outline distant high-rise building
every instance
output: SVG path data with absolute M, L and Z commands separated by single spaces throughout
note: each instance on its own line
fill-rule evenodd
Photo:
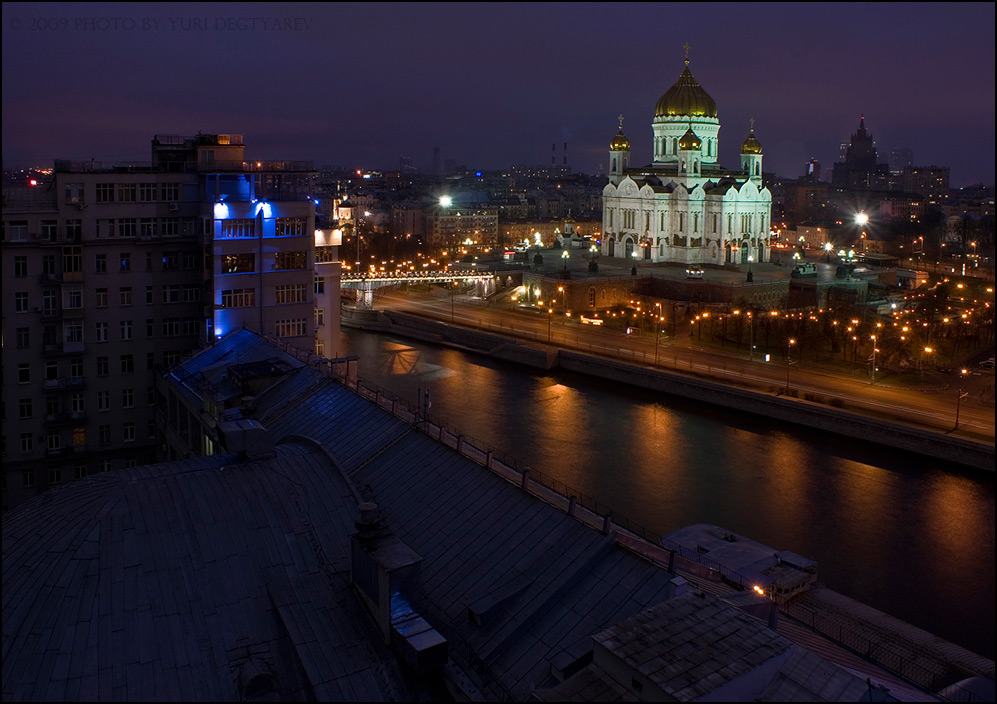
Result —
M 821 165 L 815 158 L 811 158 L 805 165 L 805 169 L 803 179 L 808 182 L 819 182 L 821 178 Z
M 399 169 L 402 174 L 413 174 L 417 172 L 414 162 L 409 156 L 399 156 Z
M 909 166 L 903 169 L 902 175 L 903 191 L 910 193 L 917 194 L 924 198 L 929 205 L 939 205 L 948 202 L 950 187 L 949 183 L 950 171 L 949 167 L 931 166 Z
M 912 149 L 905 147 L 891 148 L 889 159 L 889 167 L 890 173 L 895 175 L 903 173 L 904 169 L 913 165 L 913 160 Z
M 888 188 L 888 164 L 877 164 L 878 154 L 872 134 L 868 132 L 862 115 L 857 131 L 853 133 L 845 151 L 844 159 L 834 164 L 832 172 L 832 185 L 844 188 L 859 188 L 884 190 Z

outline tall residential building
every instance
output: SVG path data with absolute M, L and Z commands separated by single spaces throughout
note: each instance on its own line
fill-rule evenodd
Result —
M 924 198 L 928 205 L 942 205 L 948 202 L 950 191 L 950 171 L 949 167 L 932 166 L 908 166 L 902 170 L 902 187 L 905 192 L 917 194 Z
M 316 268 L 315 206 L 311 193 L 312 167 L 308 162 L 246 162 L 242 135 L 200 134 L 193 137 L 158 135 L 152 140 L 151 162 L 120 164 L 56 161 L 50 184 L 3 192 L 2 268 L 7 289 L 3 298 L 3 507 L 11 506 L 56 483 L 100 471 L 156 461 L 159 444 L 154 407 L 154 374 L 233 329 L 245 327 L 289 340 L 300 349 L 327 348 L 338 326 L 338 260 L 334 233 L 322 234 L 325 262 Z M 321 309 L 325 325 L 315 328 Z
M 720 128 L 716 103 L 690 73 L 688 57 L 683 73 L 656 103 L 651 126 L 653 134 L 653 163 L 633 168 L 630 159 L 630 143 L 621 128 L 609 145 L 610 180 L 603 190 L 602 256 L 660 262 L 735 264 L 769 260 L 771 193 L 762 183 L 762 148 L 752 129 L 740 148 L 740 170 L 724 169 L 718 162 L 718 135 Z
M 885 190 L 889 188 L 889 165 L 877 163 L 878 154 L 873 137 L 866 127 L 862 115 L 857 131 L 853 133 L 845 151 L 844 158 L 832 166 L 832 185 L 843 188 Z

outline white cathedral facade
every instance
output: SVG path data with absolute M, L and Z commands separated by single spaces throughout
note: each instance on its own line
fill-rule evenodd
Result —
M 762 148 L 752 131 L 742 145 L 740 170 L 723 169 L 718 163 L 718 134 L 720 127 L 715 103 L 692 75 L 687 65 L 678 80 L 656 103 L 653 121 L 653 163 L 642 167 L 630 166 L 630 144 L 622 129 L 622 116 L 619 132 L 610 144 L 610 179 L 603 192 L 603 226 L 602 255 L 647 262 L 674 262 L 688 264 L 736 264 L 769 261 L 771 194 L 762 184 Z

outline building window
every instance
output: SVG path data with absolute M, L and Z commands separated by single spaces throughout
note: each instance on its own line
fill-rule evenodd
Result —
M 132 320 L 125 320 L 120 322 L 120 339 L 123 341 L 128 341 L 132 340 Z
M 129 354 L 120 356 L 120 369 L 121 373 L 134 373 L 134 360 L 133 355 Z
M 55 255 L 51 254 L 42 255 L 42 274 L 46 276 L 54 276 L 56 273 L 56 260 Z
M 48 416 L 57 416 L 61 411 L 61 406 L 60 397 L 57 396 L 50 395 L 46 397 L 46 412 Z
M 32 433 L 22 433 L 20 436 L 20 444 L 22 453 L 29 453 L 33 451 L 33 437 Z
M 136 202 L 136 184 L 118 184 L 117 199 L 120 202 Z
M 13 275 L 16 277 L 23 277 L 27 276 L 27 256 L 17 255 L 13 257 Z
M 65 195 L 66 203 L 73 204 L 80 204 L 84 202 L 84 192 L 82 183 L 70 183 L 65 185 Z
M 158 183 L 140 183 L 138 188 L 139 196 L 139 201 L 144 202 L 153 202 L 157 200 Z
M 106 356 L 98 356 L 96 359 L 96 372 L 97 376 L 109 376 L 109 358 Z
M 97 308 L 104 308 L 108 307 L 108 288 L 98 288 L 95 293 L 96 297 L 95 303 Z
M 146 319 L 146 337 L 150 338 L 154 336 L 154 319 Z
M 35 486 L 35 475 L 34 470 L 24 470 L 22 473 L 22 485 L 25 487 L 31 487 Z M 23 441 L 22 446 L 23 448 Z
M 41 223 L 42 237 L 45 241 L 54 242 L 57 238 L 58 223 L 54 220 L 46 220 Z
M 114 219 L 97 219 L 96 226 L 97 224 L 97 238 L 113 238 L 115 234 L 115 223 Z
M 223 308 L 251 307 L 255 305 L 255 289 L 247 288 L 249 289 L 241 289 L 223 290 L 221 299 Z
M 71 397 L 72 409 L 73 413 L 85 413 L 85 395 L 80 392 L 74 392 Z
M 122 218 L 117 220 L 118 232 L 118 237 L 136 237 L 136 218 Z
M 307 331 L 306 323 L 306 319 L 297 319 L 295 320 L 280 320 L 276 322 L 276 328 L 275 333 L 277 337 L 297 337 L 306 335 Z
M 19 400 L 19 419 L 30 419 L 32 416 L 32 400 L 29 398 L 23 398 Z
M 77 465 L 75 468 L 75 476 L 74 474 L 75 479 L 81 479 L 87 477 L 87 469 L 86 465 Z
M 54 380 L 58 378 L 58 363 L 54 361 L 47 361 L 45 368 L 45 380 Z
M 324 326 L 324 309 L 316 308 L 314 312 L 315 327 L 320 327 Z
M 325 293 L 324 277 L 316 276 L 314 279 L 314 293 L 317 295 L 321 295 Z
M 17 348 L 28 348 L 30 345 L 30 329 L 27 327 L 20 327 L 16 329 L 16 344 Z
M 141 237 L 156 237 L 157 224 L 155 218 L 141 218 L 139 222 L 139 233 Z
M 277 218 L 276 223 L 275 233 L 277 237 L 301 236 L 305 234 L 306 219 L 302 218 Z
M 122 253 L 120 256 L 120 272 L 131 272 L 131 260 L 130 253 Z
M 99 343 L 106 342 L 108 341 L 108 322 L 96 322 L 96 332 L 95 341 Z
M 130 388 L 126 388 L 122 390 L 122 408 L 126 408 L 126 409 L 134 407 L 134 389 Z
M 64 338 L 66 343 L 81 343 L 84 341 L 83 330 L 83 322 L 74 322 L 64 324 Z
M 114 201 L 114 184 L 108 183 L 98 183 L 96 186 L 96 203 L 106 203 Z
M 121 287 L 119 291 L 120 306 L 130 306 L 132 303 L 132 287 Z
M 135 442 L 135 422 L 126 422 L 122 424 L 123 436 L 123 442 Z
M 254 273 L 255 269 L 255 254 L 228 254 L 223 256 L 222 269 L 222 274 Z
M 95 272 L 100 274 L 107 273 L 107 261 L 106 254 L 95 254 Z
M 97 412 L 107 412 L 110 408 L 109 395 L 109 391 L 103 390 L 97 392 Z
M 285 304 L 306 302 L 307 298 L 306 289 L 306 285 L 298 285 L 278 285 L 274 287 L 275 295 L 275 304 Z
M 30 363 L 20 363 L 18 366 L 18 383 L 22 384 L 26 384 L 30 383 L 31 379 L 30 368 Z
M 307 266 L 307 253 L 304 251 L 293 251 L 289 252 L 279 252 L 275 253 L 274 270 L 288 270 L 305 269 Z
M 100 445 L 111 445 L 111 429 L 110 425 L 100 425 L 98 428 L 98 441 Z
M 162 201 L 180 201 L 180 183 L 166 183 L 162 185 Z
M 255 236 L 255 219 L 229 219 L 222 221 L 220 238 L 250 238 Z
M 14 296 L 15 304 L 15 312 L 28 312 L 28 292 L 15 292 Z

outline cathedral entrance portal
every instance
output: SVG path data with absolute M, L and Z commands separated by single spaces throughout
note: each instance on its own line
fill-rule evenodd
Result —
M 634 249 L 634 244 L 633 240 L 628 238 L 625 243 L 625 256 L 628 260 L 632 257 Z

